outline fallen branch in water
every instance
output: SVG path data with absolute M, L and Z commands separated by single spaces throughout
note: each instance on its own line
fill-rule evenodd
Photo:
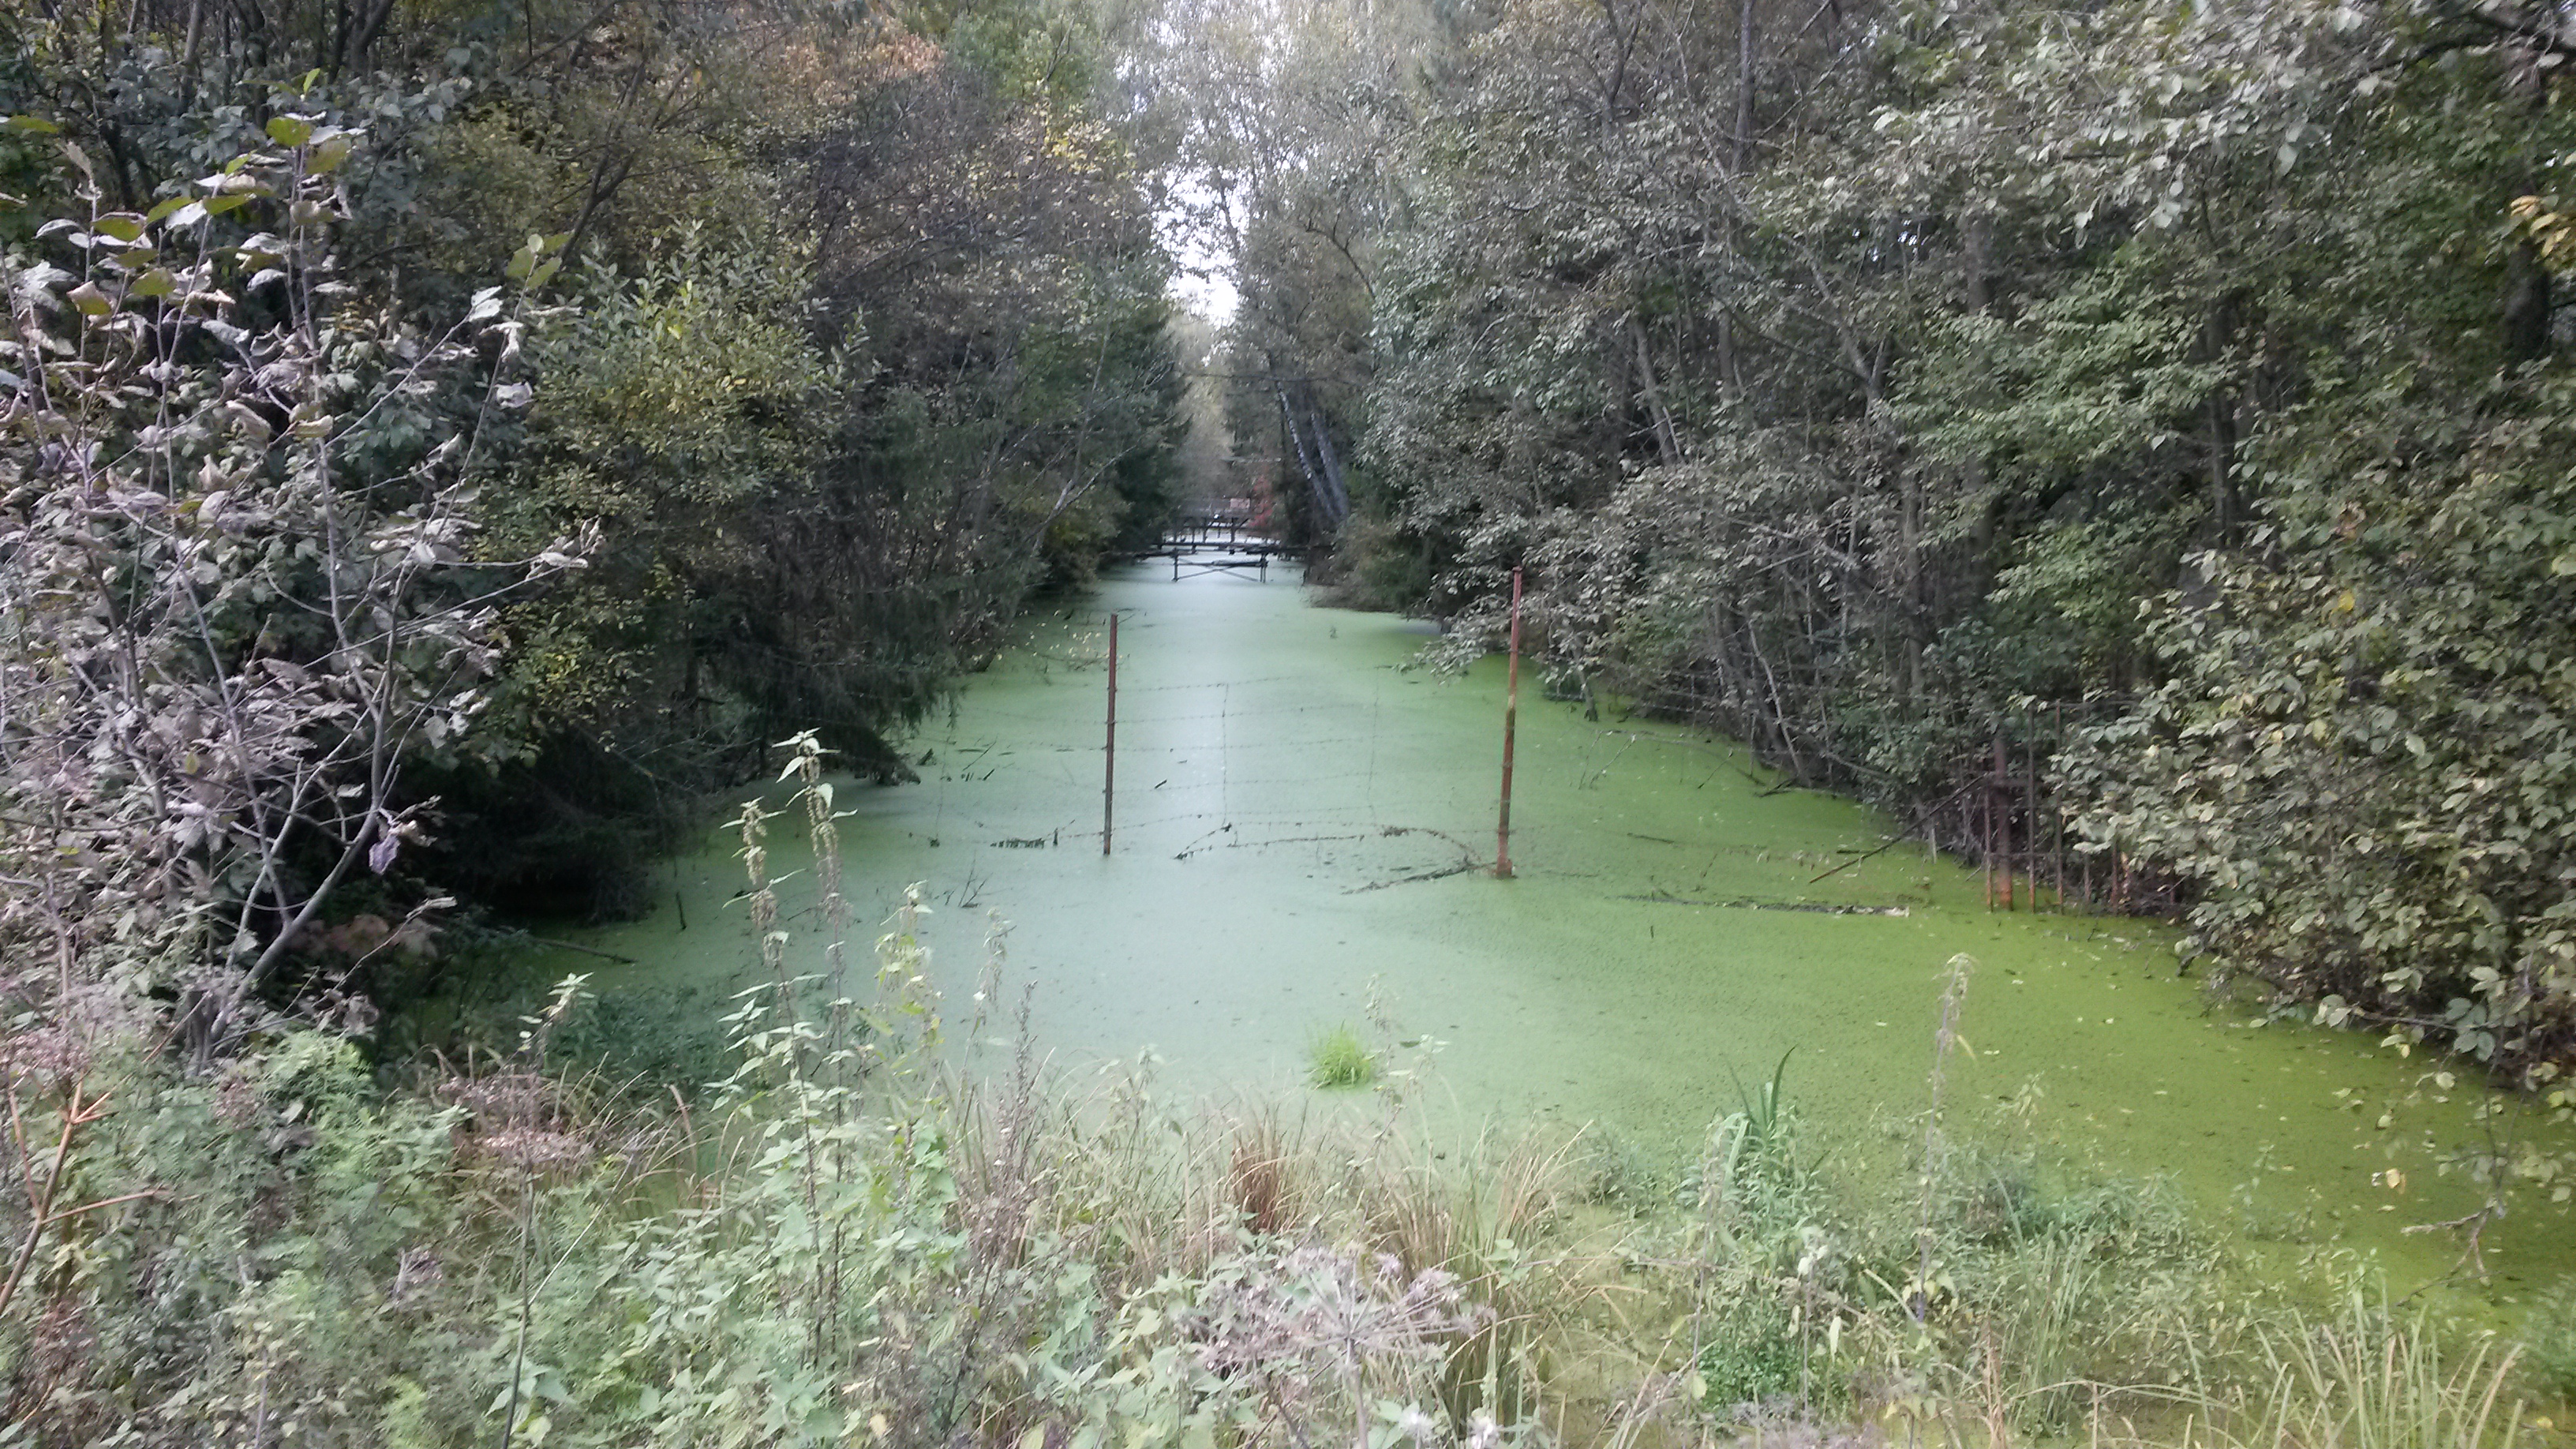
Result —
M 1651 894 L 1628 894 L 1617 898 L 1652 903 L 1719 908 L 1791 911 L 1835 915 L 1873 915 L 1902 917 L 1910 915 L 1910 907 L 1902 905 L 1892 906 L 1853 905 L 1816 902 L 1765 900 L 1754 898 L 1740 898 L 1721 900 L 1699 900 L 1659 892 Z
M 1917 811 L 1905 831 L 1890 837 L 1879 846 L 1812 878 L 1808 883 L 1816 883 L 1873 858 L 1891 848 L 1914 838 L 1914 832 L 1923 826 L 1935 812 L 1945 809 L 1960 798 L 1972 786 L 1963 785 L 1949 796 Z
M 1447 833 L 1433 828 L 1386 825 L 1374 829 L 1341 833 L 1259 839 L 1242 838 L 1210 842 L 1208 837 L 1233 831 L 1233 825 L 1229 824 L 1209 833 L 1174 855 L 1175 860 L 1184 860 L 1203 851 L 1224 848 L 1256 848 L 1299 843 L 1327 843 L 1396 837 L 1419 834 L 1435 837 L 1457 848 L 1464 855 L 1469 854 L 1467 845 Z
M 1487 867 L 1488 862 L 1467 858 L 1449 866 L 1383 881 L 1368 883 L 1345 890 L 1345 894 L 1362 893 L 1409 883 L 1416 883 L 1442 879 Z
M 526 939 L 531 945 L 580 953 L 613 961 L 621 964 L 636 965 L 641 964 L 637 958 L 565 941 L 527 936 Z

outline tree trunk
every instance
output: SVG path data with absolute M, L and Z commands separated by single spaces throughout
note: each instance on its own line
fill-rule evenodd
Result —
M 1296 407 L 1284 385 L 1274 384 L 1282 421 L 1320 516 L 1329 529 L 1338 529 L 1346 517 L 1348 509 L 1346 498 L 1338 488 L 1337 470 L 1320 461 L 1318 453 L 1310 450 L 1305 431 L 1299 426 Z M 1316 429 L 1319 443 L 1330 449 L 1318 417 Z M 1320 455 L 1323 460 L 1330 460 L 1327 452 Z
M 1749 160 L 1752 134 L 1753 51 L 1755 34 L 1753 0 L 1739 0 L 1739 57 L 1732 157 L 1732 171 L 1740 179 Z
M 2544 359 L 2550 351 L 2551 278 L 2536 243 L 2525 239 L 2515 242 L 2507 256 L 2507 277 L 2502 313 L 2503 349 L 2507 363 L 2526 363 Z
M 1636 367 L 1656 443 L 1659 460 L 1667 466 L 1678 464 L 1683 458 L 1670 413 L 1664 401 L 1656 375 L 1648 336 L 1642 322 L 1632 318 L 1630 324 Z
M 2535 362 L 2550 352 L 2551 278 L 2536 241 L 2527 236 L 2516 241 L 2507 254 L 2506 281 L 2501 310 L 2502 350 L 2508 364 Z M 2534 50 L 2520 49 L 2507 52 L 2508 89 L 2530 112 L 2536 127 L 2548 108 L 2548 73 L 2541 68 L 2542 56 Z M 2539 167 L 2527 154 L 2519 174 L 2512 182 L 2515 196 L 2534 194 L 2542 188 Z
M 2211 517 L 2216 540 L 2223 546 L 2234 541 L 2242 508 L 2234 472 L 2234 459 L 2238 443 L 2236 404 L 2232 388 L 2223 382 L 2211 390 L 2205 402 Z M 2235 308 L 2228 299 L 2220 299 L 2204 318 L 2203 348 L 2209 362 L 2223 365 L 2234 333 Z
M 1966 219 L 1963 297 L 1970 312 L 1984 316 L 1994 311 L 1993 224 L 1991 216 L 1980 212 Z M 1991 478 L 1984 458 L 1972 458 L 1963 466 L 1961 482 L 1969 498 L 1977 503 L 1971 536 L 1972 570 L 1983 571 L 1994 552 L 1995 520 L 1993 501 L 1983 498 Z M 1974 592 L 1983 586 L 1973 579 L 1968 586 Z
M 1337 528 L 1346 520 L 1350 510 L 1346 481 L 1330 436 L 1328 421 L 1319 403 L 1314 400 L 1312 383 L 1304 389 L 1307 395 L 1309 420 L 1329 497 L 1331 522 Z

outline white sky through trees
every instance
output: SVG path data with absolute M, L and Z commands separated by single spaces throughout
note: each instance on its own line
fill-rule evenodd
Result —
M 1177 267 L 1168 290 L 1181 306 L 1221 329 L 1232 321 L 1240 301 L 1234 278 L 1235 258 L 1199 219 L 1217 199 L 1192 177 L 1175 180 L 1163 210 L 1156 216 L 1157 228 Z

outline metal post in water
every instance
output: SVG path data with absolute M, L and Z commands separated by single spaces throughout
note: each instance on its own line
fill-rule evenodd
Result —
M 2052 840 L 2052 855 L 2054 870 L 2055 909 L 2063 913 L 2066 909 L 2065 842 L 2067 819 L 2063 796 L 2053 789 L 2051 802 L 2056 819 Z M 2062 701 L 2053 702 L 2052 759 L 2062 758 L 2065 751 L 2064 713 Z
M 1107 682 L 1106 733 L 1104 749 L 1104 775 L 1102 853 L 1107 857 L 1111 848 L 1114 797 L 1115 733 L 1118 648 L 1118 614 L 1110 613 L 1107 664 Z
M 1497 857 L 1493 873 L 1499 878 L 1511 878 L 1514 874 L 1508 852 L 1517 706 L 1517 682 L 1521 637 L 1522 571 L 1516 567 L 1513 574 L 1513 589 L 1510 623 L 1506 710 L 1504 720 L 1501 784 L 1497 837 Z
M 2026 706 L 2024 718 L 2026 737 L 2024 756 L 2026 775 L 2024 783 L 2025 829 L 2023 860 L 2028 885 L 2030 908 L 2034 913 L 2040 910 L 2039 806 L 2039 756 L 2035 708 Z
M 1987 909 L 1991 912 L 1995 908 L 1997 896 L 1995 878 L 1995 803 L 1996 785 L 1991 776 L 1979 792 L 1982 814 L 1979 824 L 1981 854 L 1984 873 Z
M 2002 853 L 2000 858 L 2003 892 L 2003 907 L 2008 913 L 2017 910 L 2017 881 L 2012 853 L 2011 796 L 2010 768 L 1999 720 L 1994 740 L 1995 794 L 2000 797 L 1999 802 L 1989 805 L 1995 816 L 1997 843 Z

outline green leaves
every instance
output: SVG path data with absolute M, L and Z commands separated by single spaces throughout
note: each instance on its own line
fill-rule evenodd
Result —
M 2083 774 L 2102 802 L 2087 832 L 2195 885 L 2192 925 L 2224 966 L 2257 972 L 2300 995 L 2322 997 L 2321 1017 L 2340 1023 L 2400 1024 L 2455 1050 L 2520 1073 L 2548 1068 L 2569 1050 L 2555 1025 L 2576 979 L 2564 970 L 2576 848 L 2576 587 L 2556 565 L 2576 524 L 2576 492 L 2559 461 L 2576 437 L 2576 400 L 2559 380 L 2483 430 L 2476 466 L 2429 477 L 2383 466 L 2291 474 L 2279 499 L 2280 551 L 2268 556 L 2203 555 L 2214 599 L 2167 598 L 2150 621 L 2151 639 L 2175 673 L 2120 726 L 2097 733 Z
M 2129 711 L 2057 767 L 2068 798 L 2091 801 L 2093 842 L 2155 872 L 2218 969 L 2255 971 L 2346 1021 L 2404 1028 L 2517 1071 L 2576 1059 L 2565 906 L 2575 891 L 2576 514 L 2562 460 L 2576 454 L 2576 397 L 2531 340 L 2501 343 L 2497 296 L 2546 297 L 2534 263 L 2567 270 L 2576 234 L 2551 190 L 2576 124 L 2456 57 L 2419 13 L 2300 5 L 2224 12 L 2137 3 L 1932 8 L 1897 26 L 1804 32 L 1747 77 L 1729 17 L 1650 2 L 1627 22 L 1512 0 L 1433 88 L 1399 150 L 1404 199 L 1372 233 L 1365 447 L 1386 519 L 1344 534 L 1360 577 L 1426 569 L 1449 663 L 1487 647 L 1512 569 L 1527 568 L 1553 665 L 1733 729 L 1795 775 L 1866 791 L 1912 820 L 1953 810 L 1984 746 L 2026 707 Z M 1262 279 L 1317 316 L 1324 288 L 1264 257 Z
M 556 275 L 561 266 L 561 251 L 570 240 L 571 232 L 550 235 L 530 234 L 525 243 L 510 257 L 505 274 L 531 291 L 542 287 Z

